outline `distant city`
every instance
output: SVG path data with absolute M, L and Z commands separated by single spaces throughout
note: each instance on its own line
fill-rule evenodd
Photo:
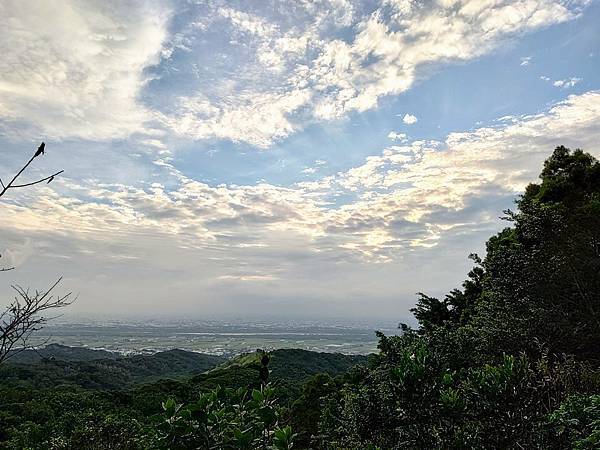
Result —
M 350 354 L 368 354 L 376 351 L 377 345 L 376 331 L 381 331 L 388 335 L 397 332 L 396 324 L 392 322 L 372 323 L 367 321 L 339 322 L 284 320 L 190 320 L 156 319 L 140 321 L 118 319 L 76 318 L 63 318 L 53 322 L 46 328 L 36 335 L 35 345 L 54 343 L 70 346 L 105 350 L 128 354 L 153 353 L 175 348 L 220 356 L 232 356 L 242 353 L 262 349 L 297 348 L 314 351 Z

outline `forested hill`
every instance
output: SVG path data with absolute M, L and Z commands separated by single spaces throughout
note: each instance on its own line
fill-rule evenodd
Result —
M 180 350 L 172 350 L 149 355 L 120 356 L 114 353 L 59 345 L 50 345 L 43 349 L 22 352 L 0 367 L 0 448 L 45 448 L 54 435 L 68 440 L 70 449 L 87 448 L 89 436 L 93 434 L 99 443 L 96 448 L 155 448 L 153 418 L 162 411 L 160 404 L 169 398 L 185 403 L 195 401 L 200 393 L 223 387 L 238 389 L 260 389 L 260 361 L 265 352 L 259 351 L 241 355 L 230 359 Z M 366 364 L 368 357 L 316 352 L 294 349 L 281 349 L 270 352 L 270 379 L 280 403 L 289 405 L 300 396 L 305 382 L 316 374 L 340 375 L 357 365 Z
M 334 353 L 317 352 L 298 349 L 277 349 L 269 353 L 270 359 L 269 366 L 271 379 L 284 379 L 296 381 L 300 381 L 318 373 L 327 373 L 332 376 L 345 372 L 355 365 L 367 363 L 368 357 L 364 355 L 349 355 Z M 231 359 L 197 378 L 210 378 L 219 373 L 225 373 L 236 369 L 251 368 L 255 369 L 260 367 L 261 352 L 257 351 L 253 353 L 247 353 Z
M 165 378 L 177 378 L 188 377 L 206 371 L 227 360 L 222 357 L 191 352 L 176 349 L 147 355 L 120 356 L 111 352 L 85 349 L 85 348 L 51 345 L 43 349 L 22 352 L 10 359 L 6 365 L 0 366 L 0 378 L 3 384 L 18 383 L 47 388 L 66 384 L 70 384 L 91 389 L 123 389 L 137 384 Z
M 117 359 L 120 355 L 119 353 L 82 347 L 75 347 L 58 344 L 49 344 L 42 348 L 32 349 L 28 349 L 18 352 L 11 352 L 10 362 L 14 364 L 25 364 L 38 363 L 45 359 L 53 359 L 65 361 L 86 361 L 102 359 Z
M 326 374 L 332 377 L 343 374 L 355 366 L 367 365 L 368 357 L 363 355 L 349 355 L 308 351 L 299 349 L 278 349 L 269 353 L 270 358 L 269 365 L 270 374 L 269 378 L 275 385 L 280 398 L 286 401 L 299 396 L 303 385 L 310 377 L 319 374 Z M 193 377 L 191 382 L 204 390 L 213 389 L 219 386 L 235 388 L 250 386 L 258 387 L 262 353 L 256 352 L 238 356 L 224 363 L 205 373 Z
M 3 384 L 25 384 L 43 389 L 68 384 L 90 389 L 122 389 L 162 379 L 182 379 L 193 377 L 192 381 L 206 388 L 220 386 L 243 387 L 257 384 L 261 352 L 248 353 L 229 359 L 222 357 L 175 349 L 156 353 L 125 356 L 112 352 L 52 344 L 44 348 L 24 351 L 14 355 L 5 366 L 0 366 L 0 379 Z M 270 369 L 272 379 L 299 382 L 319 373 L 327 373 L 332 376 L 345 372 L 353 366 L 366 363 L 368 357 L 307 351 L 298 349 L 280 349 L 272 351 Z

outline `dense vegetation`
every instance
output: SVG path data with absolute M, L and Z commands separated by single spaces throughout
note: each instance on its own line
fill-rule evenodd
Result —
M 462 286 L 440 299 L 421 294 L 413 313 L 421 325 L 416 332 L 403 325 L 404 334 L 393 337 L 380 336 L 380 353 L 367 371 L 325 396 L 319 424 L 323 442 L 335 447 L 366 448 L 371 445 L 387 448 L 599 448 L 600 336 L 600 163 L 586 153 L 559 147 L 545 163 L 539 184 L 531 184 L 517 202 L 518 212 L 505 211 L 510 226 L 488 240 L 485 259 L 472 255 L 475 266 Z
M 344 373 L 352 367 L 366 362 L 367 357 L 312 352 L 301 350 L 275 350 L 269 354 L 269 385 L 265 385 L 261 379 L 263 352 L 250 353 L 228 360 L 218 357 L 179 350 L 123 357 L 107 352 L 53 345 L 41 350 L 22 352 L 0 368 L 0 448 L 21 449 L 25 448 L 92 449 L 205 448 L 210 441 L 212 448 L 245 448 L 253 448 L 267 442 L 285 448 L 293 434 L 289 425 L 289 406 L 299 396 L 304 383 L 314 374 L 325 373 L 334 376 Z M 211 417 L 218 417 L 218 426 L 205 422 Z
M 416 330 L 403 325 L 400 336 L 379 336 L 379 353 L 366 358 L 288 350 L 244 355 L 224 363 L 203 360 L 210 368 L 177 352 L 165 352 L 162 361 L 103 359 L 22 361 L 0 370 L 0 448 L 111 449 L 291 448 L 416 449 L 484 448 L 489 449 L 600 449 L 600 163 L 585 152 L 558 147 L 544 165 L 539 183 L 529 185 L 514 211 L 505 211 L 509 226 L 488 240 L 485 258 L 471 255 L 474 265 L 465 282 L 442 299 L 420 294 L 413 312 L 420 325 Z M 90 371 L 102 374 L 91 383 L 77 381 Z M 175 378 L 150 383 L 157 375 Z
M 86 349 L 52 345 L 41 350 L 21 352 L 10 360 L 11 364 L 6 367 L 0 366 L 0 379 L 4 385 L 25 383 L 28 387 L 50 387 L 58 385 L 75 385 L 90 389 L 115 389 L 129 387 L 135 384 L 166 378 L 178 378 L 188 376 L 193 373 L 201 373 L 226 360 L 221 357 L 177 350 L 159 352 L 152 355 L 138 355 L 127 357 L 119 357 L 113 353 Z

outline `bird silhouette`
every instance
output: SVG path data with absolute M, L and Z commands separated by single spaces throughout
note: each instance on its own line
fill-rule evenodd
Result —
M 40 146 L 38 148 L 34 156 L 35 157 L 37 157 L 44 154 L 45 148 L 45 144 L 43 141 Z

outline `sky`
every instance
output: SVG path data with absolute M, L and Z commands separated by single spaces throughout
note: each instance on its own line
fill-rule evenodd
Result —
M 0 303 L 11 299 L 11 283 L 42 290 L 62 275 L 61 289 L 79 294 L 68 313 L 78 315 L 205 317 L 372 318 L 408 321 L 418 291 L 438 296 L 460 285 L 470 267 L 469 253 L 484 254 L 486 238 L 508 225 L 499 218 L 529 182 L 535 182 L 543 162 L 557 145 L 576 146 L 600 157 L 600 2 L 587 0 L 446 0 L 148 1 L 0 0 L 0 176 L 4 181 L 24 164 L 43 139 L 47 151 L 21 179 L 27 181 L 64 169 L 53 183 L 8 192 L 0 201 L 0 261 L 16 269 L 2 274 Z

